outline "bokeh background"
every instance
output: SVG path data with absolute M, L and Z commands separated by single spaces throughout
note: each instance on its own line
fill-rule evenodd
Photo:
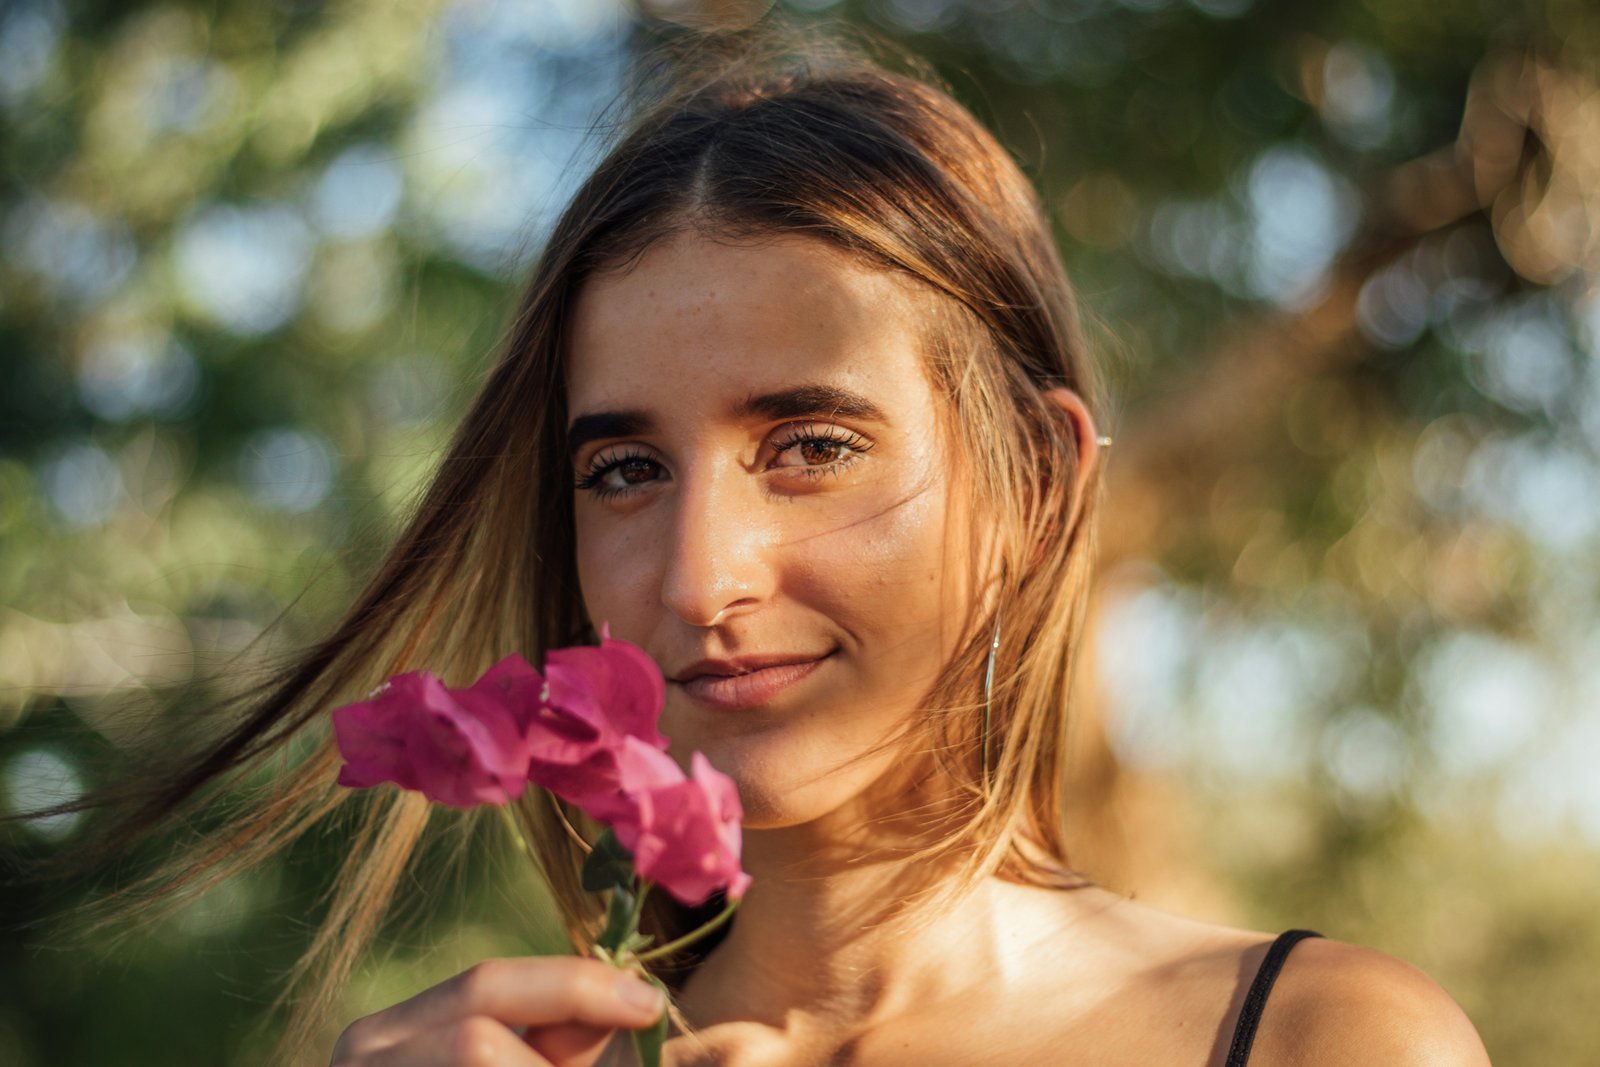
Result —
M 1600 8 L 1585 0 L 786 0 L 791 17 L 862 27 L 928 60 L 1014 152 L 1041 189 L 1116 391 L 1104 569 L 1080 711 L 1083 865 L 1108 884 L 1184 912 L 1271 930 L 1300 925 L 1382 948 L 1423 966 L 1466 1007 L 1502 1067 L 1600 1059 L 1600 343 Z M 7 0 L 0 8 L 0 805 L 14 813 L 89 788 L 151 710 L 205 699 L 222 665 L 310 639 L 342 607 L 403 515 L 488 359 L 530 256 L 597 150 L 592 127 L 639 53 L 663 38 L 761 17 L 764 3 L 606 0 L 99 0 Z M 314 926 L 341 841 L 316 836 L 169 918 L 84 946 L 73 907 L 103 879 L 0 889 L 0 1064 L 261 1064 L 278 1018 L 265 1009 Z M 346 996 L 345 1019 L 392 1002 L 478 958 L 546 946 L 551 932 L 528 914 L 526 875 L 481 863 L 444 890 L 413 880 L 413 925 L 395 929 Z M 71 849 L 81 816 L 6 827 L 3 862 Z

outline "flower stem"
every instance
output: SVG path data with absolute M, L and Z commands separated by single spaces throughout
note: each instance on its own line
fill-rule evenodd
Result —
M 644 901 L 653 884 L 649 879 L 637 878 L 633 904 L 630 915 L 629 934 L 636 933 L 639 927 L 639 922 L 643 912 Z
M 668 956 L 692 944 L 727 922 L 738 908 L 740 901 L 736 899 L 729 902 L 721 913 L 695 930 L 675 940 L 651 950 L 635 955 L 640 964 Z

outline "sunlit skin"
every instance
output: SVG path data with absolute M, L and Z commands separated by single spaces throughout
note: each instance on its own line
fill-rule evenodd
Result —
M 972 545 L 965 530 L 973 505 L 961 457 L 938 432 L 943 402 L 925 378 L 918 348 L 931 296 L 910 280 L 870 268 L 807 236 L 728 244 L 692 234 L 654 244 L 632 267 L 591 278 L 581 289 L 567 356 L 580 581 L 591 620 L 642 646 L 674 677 L 696 659 L 779 653 L 828 654 L 792 687 L 718 702 L 703 682 L 669 686 L 663 724 L 680 759 L 699 748 L 736 779 L 749 813 L 744 866 L 755 877 L 726 940 L 695 970 L 676 1000 L 693 1031 L 669 1040 L 665 1060 L 674 1067 L 724 1065 L 1186 1064 L 1221 1066 L 1238 1007 L 1271 937 L 1173 916 L 1092 888 L 1061 892 L 988 879 L 913 937 L 881 906 L 950 873 L 904 855 L 924 838 L 949 789 L 910 743 L 882 744 L 915 716 L 968 611 L 981 606 L 998 562 L 986 529 Z M 345 1028 L 332 1054 L 336 1067 L 577 1067 L 634 1062 L 616 1030 L 648 1025 L 661 1011 L 647 986 L 599 961 L 557 956 L 489 960 Z M 1394 958 L 1331 939 L 1303 943 L 1275 989 L 1249 1067 L 1328 1067 L 1355 1064 L 1480 1067 L 1488 1061 L 1469 1021 L 1432 980 Z M 1081 480 L 1099 463 L 1093 419 L 1071 390 L 1047 391 L 1076 440 Z M 982 578 L 970 589 L 962 578 L 962 561 L 977 561 Z
M 670 681 L 662 723 L 680 760 L 697 748 L 736 780 L 751 828 L 797 827 L 824 819 L 860 821 L 849 802 L 895 760 L 893 750 L 846 766 L 904 721 L 952 651 L 966 594 L 951 563 L 966 553 L 958 524 L 946 522 L 955 481 L 937 425 L 934 390 L 922 370 L 912 284 L 888 273 L 861 270 L 820 242 L 795 240 L 738 246 L 684 238 L 655 248 L 628 274 L 605 275 L 586 285 L 574 323 L 568 381 L 570 412 L 638 411 L 654 420 L 654 432 L 585 442 L 574 457 L 575 479 L 624 458 L 575 498 L 579 573 L 589 616 L 649 651 L 670 678 L 695 660 L 767 653 L 830 654 L 811 675 L 759 708 L 730 711 L 701 706 Z M 826 385 L 860 395 L 884 417 L 729 415 L 741 400 L 804 385 Z
M 583 442 L 574 454 L 577 540 L 580 581 L 590 617 L 649 650 L 670 677 L 694 659 L 774 652 L 832 653 L 810 675 L 760 708 L 731 711 L 699 707 L 678 684 L 669 684 L 662 725 L 680 759 L 698 748 L 738 783 L 747 813 L 746 866 L 757 879 L 729 949 L 764 930 L 759 917 L 771 907 L 787 920 L 765 931 L 790 947 L 765 943 L 754 953 L 767 969 L 804 943 L 809 955 L 837 928 L 842 941 L 855 939 L 852 894 L 870 894 L 890 873 L 867 866 L 845 875 L 804 862 L 885 815 L 885 794 L 912 806 L 899 770 L 915 763 L 894 747 L 874 752 L 913 711 L 951 652 L 970 593 L 952 563 L 969 551 L 957 502 L 969 499 L 949 443 L 939 431 L 939 399 L 924 370 L 918 317 L 930 298 L 901 276 L 864 268 L 818 240 L 791 237 L 735 244 L 688 236 L 652 247 L 630 271 L 600 276 L 585 285 L 571 335 L 567 404 L 575 422 L 601 411 L 648 414 L 653 431 Z M 845 390 L 871 401 L 882 418 L 732 416 L 740 400 L 814 383 Z M 1062 389 L 1064 404 L 1091 430 L 1082 402 Z M 843 970 L 862 966 L 840 944 Z
M 737 781 L 746 809 L 745 866 L 755 879 L 729 937 L 691 979 L 680 1004 L 699 1035 L 668 1042 L 670 1064 L 1058 1063 L 1069 1049 L 1074 1063 L 1221 1064 L 1227 1026 L 1268 937 L 1167 915 L 1095 889 L 1059 893 L 990 879 L 918 938 L 863 924 L 906 871 L 881 845 L 915 841 L 916 817 L 892 818 L 937 800 L 941 785 L 909 749 L 876 750 L 909 718 L 950 653 L 974 596 L 954 563 L 991 550 L 968 542 L 964 522 L 971 505 L 959 457 L 938 430 L 943 403 L 923 371 L 919 319 L 931 297 L 908 279 L 863 265 L 816 239 L 796 235 L 733 243 L 690 233 L 653 245 L 629 269 L 598 275 L 583 286 L 570 336 L 566 401 L 575 425 L 606 411 L 639 415 L 634 426 L 581 442 L 572 461 L 579 575 L 589 618 L 647 650 L 671 677 L 694 659 L 768 653 L 829 654 L 808 676 L 757 708 L 708 709 L 670 682 L 662 722 L 680 761 L 698 749 Z M 1251 1067 L 1275 1063 L 1480 1063 L 1468 1023 L 1425 976 L 1380 954 L 1330 941 L 1304 943 L 1278 990 Z M 1457 1055 L 1421 1060 L 1399 1055 L 1394 1040 L 1350 1037 L 1377 1004 L 1407 1007 Z M 804 385 L 826 385 L 868 400 L 877 415 L 736 413 L 742 401 Z M 1098 460 L 1093 419 L 1074 392 L 1048 392 L 1079 442 L 1081 479 Z

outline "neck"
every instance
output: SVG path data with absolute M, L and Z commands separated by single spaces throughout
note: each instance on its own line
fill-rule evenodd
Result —
M 793 1031 L 814 1024 L 833 1028 L 868 1025 L 941 1000 L 969 987 L 977 974 L 1000 978 L 1033 931 L 1016 904 L 1017 887 L 992 878 L 940 902 L 939 893 L 957 890 L 961 857 L 928 860 L 918 855 L 931 841 L 929 812 L 924 808 L 902 820 L 865 820 L 860 813 L 841 812 L 802 826 L 746 832 L 744 865 L 754 879 L 726 939 L 696 972 L 683 992 L 684 1013 L 697 1028 L 739 1018 Z

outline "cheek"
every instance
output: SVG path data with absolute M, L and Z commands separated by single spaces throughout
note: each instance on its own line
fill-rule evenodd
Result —
M 642 594 L 649 577 L 646 565 L 651 540 L 644 525 L 602 521 L 588 521 L 580 514 L 575 523 L 575 558 L 582 599 L 596 628 L 604 620 L 609 620 L 614 635 L 640 632 L 636 626 L 631 625 L 627 615 L 653 599 Z
M 815 556 L 819 580 L 833 587 L 841 609 L 862 631 L 860 638 L 876 646 L 868 654 L 903 662 L 906 653 L 931 652 L 927 642 L 943 628 L 957 599 L 954 583 L 962 572 L 960 555 L 946 535 L 948 496 L 944 484 L 933 482 L 906 486 L 880 502 L 831 537 Z

